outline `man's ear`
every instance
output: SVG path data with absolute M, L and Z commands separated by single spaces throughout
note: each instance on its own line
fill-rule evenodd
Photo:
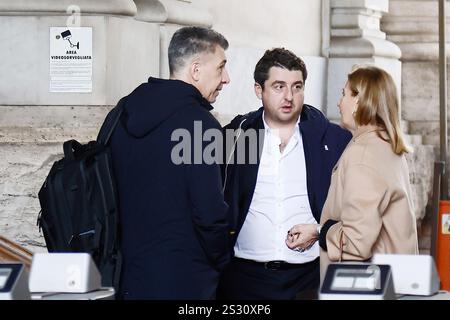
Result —
M 257 97 L 261 100 L 262 100 L 262 95 L 263 89 L 259 83 L 255 83 L 254 86 L 255 93 Z
M 193 61 L 190 66 L 189 73 L 190 71 L 191 78 L 195 81 L 199 81 L 200 77 L 200 63 L 197 61 Z

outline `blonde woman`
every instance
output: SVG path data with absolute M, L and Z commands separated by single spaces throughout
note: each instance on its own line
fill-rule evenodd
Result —
M 329 263 L 344 260 L 362 261 L 370 259 L 374 253 L 418 254 L 418 245 L 416 223 L 412 202 L 408 168 L 405 155 L 408 151 L 400 128 L 397 92 L 394 81 L 388 73 L 378 68 L 370 66 L 358 68 L 349 74 L 339 105 L 341 116 L 342 126 L 352 132 L 353 138 L 333 170 L 330 188 L 322 213 L 319 225 L 296 225 L 290 229 L 286 241 L 288 247 L 301 251 L 309 248 L 318 239 L 321 249 L 321 275 L 323 276 Z

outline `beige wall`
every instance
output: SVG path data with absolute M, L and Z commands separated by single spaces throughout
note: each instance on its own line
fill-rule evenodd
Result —
M 284 0 L 272 1 L 250 0 L 192 0 L 193 4 L 207 8 L 213 17 L 213 28 L 225 35 L 233 46 L 250 46 L 258 48 L 268 48 L 278 46 L 283 46 L 303 56 L 320 56 L 322 44 L 322 15 L 321 0 Z
M 205 10 L 211 14 L 213 23 L 212 27 L 223 34 L 229 41 L 230 47 L 227 53 L 228 62 L 227 67 L 232 82 L 224 89 L 214 105 L 217 118 L 223 123 L 226 123 L 237 114 L 247 113 L 260 107 L 262 103 L 256 97 L 253 90 L 254 81 L 253 76 L 254 67 L 266 50 L 275 47 L 285 47 L 303 58 L 308 70 L 308 79 L 306 84 L 305 103 L 311 104 L 320 109 L 324 109 L 326 87 L 326 58 L 322 58 L 322 0 L 281 0 L 277 1 L 245 0 L 191 0 L 192 4 Z

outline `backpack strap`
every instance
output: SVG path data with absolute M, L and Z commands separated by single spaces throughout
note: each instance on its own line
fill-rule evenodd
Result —
M 123 106 L 124 106 L 128 96 L 124 96 L 126 97 L 121 98 L 118 103 L 108 114 L 100 130 L 96 141 L 105 146 L 108 144 L 111 137 L 117 125 L 124 110 Z

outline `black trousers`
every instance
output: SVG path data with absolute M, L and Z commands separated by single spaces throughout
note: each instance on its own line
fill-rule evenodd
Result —
M 282 300 L 305 299 L 316 299 L 320 281 L 320 275 L 319 258 L 304 264 L 292 265 L 287 268 L 281 267 L 275 270 L 267 268 L 265 264 L 237 258 L 233 259 L 222 275 L 218 288 L 217 297 L 220 300 Z

